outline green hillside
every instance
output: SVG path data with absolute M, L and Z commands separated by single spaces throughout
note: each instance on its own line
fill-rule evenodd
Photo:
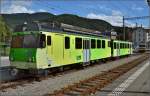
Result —
M 81 27 L 85 28 L 90 29 L 101 31 L 110 30 L 112 28 L 111 24 L 110 24 L 107 22 L 102 20 L 94 19 L 89 19 L 77 16 L 78 15 L 65 14 L 61 14 L 63 15 L 58 15 L 56 19 L 55 18 L 56 21 L 61 22 L 72 25 Z
M 2 15 L 6 22 L 9 27 L 13 30 L 17 24 L 18 25 L 23 24 L 25 22 L 29 22 L 42 20 L 47 19 L 54 17 L 54 15 L 49 13 L 42 12 L 40 13 L 36 13 L 32 14 L 24 13 L 10 14 L 2 14 Z
M 123 39 L 123 28 L 121 27 L 113 26 L 109 23 L 103 20 L 95 19 L 90 19 L 82 17 L 76 16 L 78 15 L 68 14 L 54 15 L 50 13 L 44 12 L 40 12 L 31 14 L 27 13 L 23 13 L 9 14 L 2 14 L 1 19 L 2 17 L 4 18 L 0 20 L 3 21 L 0 23 L 4 26 L 1 26 L 1 28 L 4 28 L 2 29 L 7 31 L 4 31 L 4 34 L 8 34 L 8 31 L 6 29 L 8 29 L 8 27 L 9 27 L 10 31 L 13 32 L 13 30 L 17 24 L 18 25 L 23 24 L 25 22 L 31 22 L 35 21 L 46 22 L 52 22 L 52 21 L 68 24 L 81 27 L 85 28 L 99 31 L 104 32 L 107 30 L 107 31 L 111 31 L 109 30 L 114 29 L 118 34 L 118 39 Z M 128 40 L 131 36 L 127 36 L 129 35 L 127 34 L 132 35 L 127 32 L 126 32 L 126 36 Z M 126 31 L 131 31 L 133 30 L 129 30 L 132 28 L 126 28 Z M 4 21 L 6 21 L 6 25 L 9 26 L 7 27 L 5 26 L 4 25 L 5 25 Z
M 77 16 L 78 15 L 66 14 L 58 15 L 54 15 L 50 13 L 42 12 L 38 13 L 35 13 L 31 14 L 25 13 L 9 14 L 4 14 L 2 15 L 4 18 L 6 22 L 11 29 L 14 29 L 15 26 L 21 24 L 23 24 L 25 22 L 40 21 L 48 22 L 52 21 L 56 21 L 62 23 L 60 22 L 64 23 L 85 28 L 92 29 L 100 31 L 103 31 L 111 29 L 112 25 L 107 22 L 102 20 L 93 19 L 89 19 Z

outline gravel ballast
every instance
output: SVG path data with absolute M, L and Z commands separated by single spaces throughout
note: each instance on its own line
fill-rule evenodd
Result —
M 13 88 L 6 89 L 6 90 L 2 92 L 1 90 L 0 92 L 0 96 L 41 96 L 45 94 L 53 92 L 55 90 L 59 90 L 59 89 L 71 84 L 79 82 L 81 80 L 83 80 L 91 77 L 97 74 L 99 74 L 103 72 L 118 66 L 122 64 L 124 64 L 140 57 L 142 55 L 134 55 L 136 56 L 132 56 L 125 58 L 124 58 L 110 62 L 103 64 L 97 65 L 90 67 L 86 68 L 83 70 L 76 71 L 61 75 L 62 76 L 57 76 L 54 78 L 49 78 L 45 80 L 39 81 L 41 82 L 36 82 L 36 81 L 32 83 L 26 84 L 23 86 L 17 86 L 16 88 L 12 89 Z

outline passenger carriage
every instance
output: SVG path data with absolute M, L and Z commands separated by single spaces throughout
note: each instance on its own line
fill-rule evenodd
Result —
M 113 41 L 108 38 L 104 38 L 96 34 L 90 34 L 78 32 L 79 33 L 73 32 L 72 32 L 56 29 L 51 28 L 47 30 L 48 26 L 44 27 L 44 29 L 39 29 L 39 25 L 33 23 L 31 27 L 31 25 L 21 26 L 23 28 L 17 27 L 16 32 L 13 33 L 12 38 L 10 56 L 11 66 L 15 69 L 19 70 L 28 71 L 31 73 L 45 72 L 45 70 L 53 68 L 60 67 L 73 64 L 80 65 L 85 65 L 90 63 L 90 61 L 93 61 L 107 58 L 119 56 L 132 54 L 132 51 L 131 42 L 126 42 L 120 41 L 115 40 Z M 12 73 L 16 73 L 13 69 Z M 41 25 L 40 28 L 42 28 L 43 25 Z

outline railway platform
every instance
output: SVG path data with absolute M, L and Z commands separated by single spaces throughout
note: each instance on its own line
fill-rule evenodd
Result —
M 97 92 L 95 95 L 96 96 L 150 96 L 150 73 L 149 75 L 150 71 L 150 60 L 148 60 L 139 65 L 134 68 L 125 74 L 121 76 L 113 82 L 107 86 L 102 89 L 102 90 Z

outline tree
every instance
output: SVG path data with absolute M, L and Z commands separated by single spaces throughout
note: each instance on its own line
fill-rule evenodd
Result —
M 11 37 L 10 36 L 11 34 L 9 29 L 4 20 L 2 16 L 0 14 L 0 42 L 5 42 L 10 39 L 7 39 Z

